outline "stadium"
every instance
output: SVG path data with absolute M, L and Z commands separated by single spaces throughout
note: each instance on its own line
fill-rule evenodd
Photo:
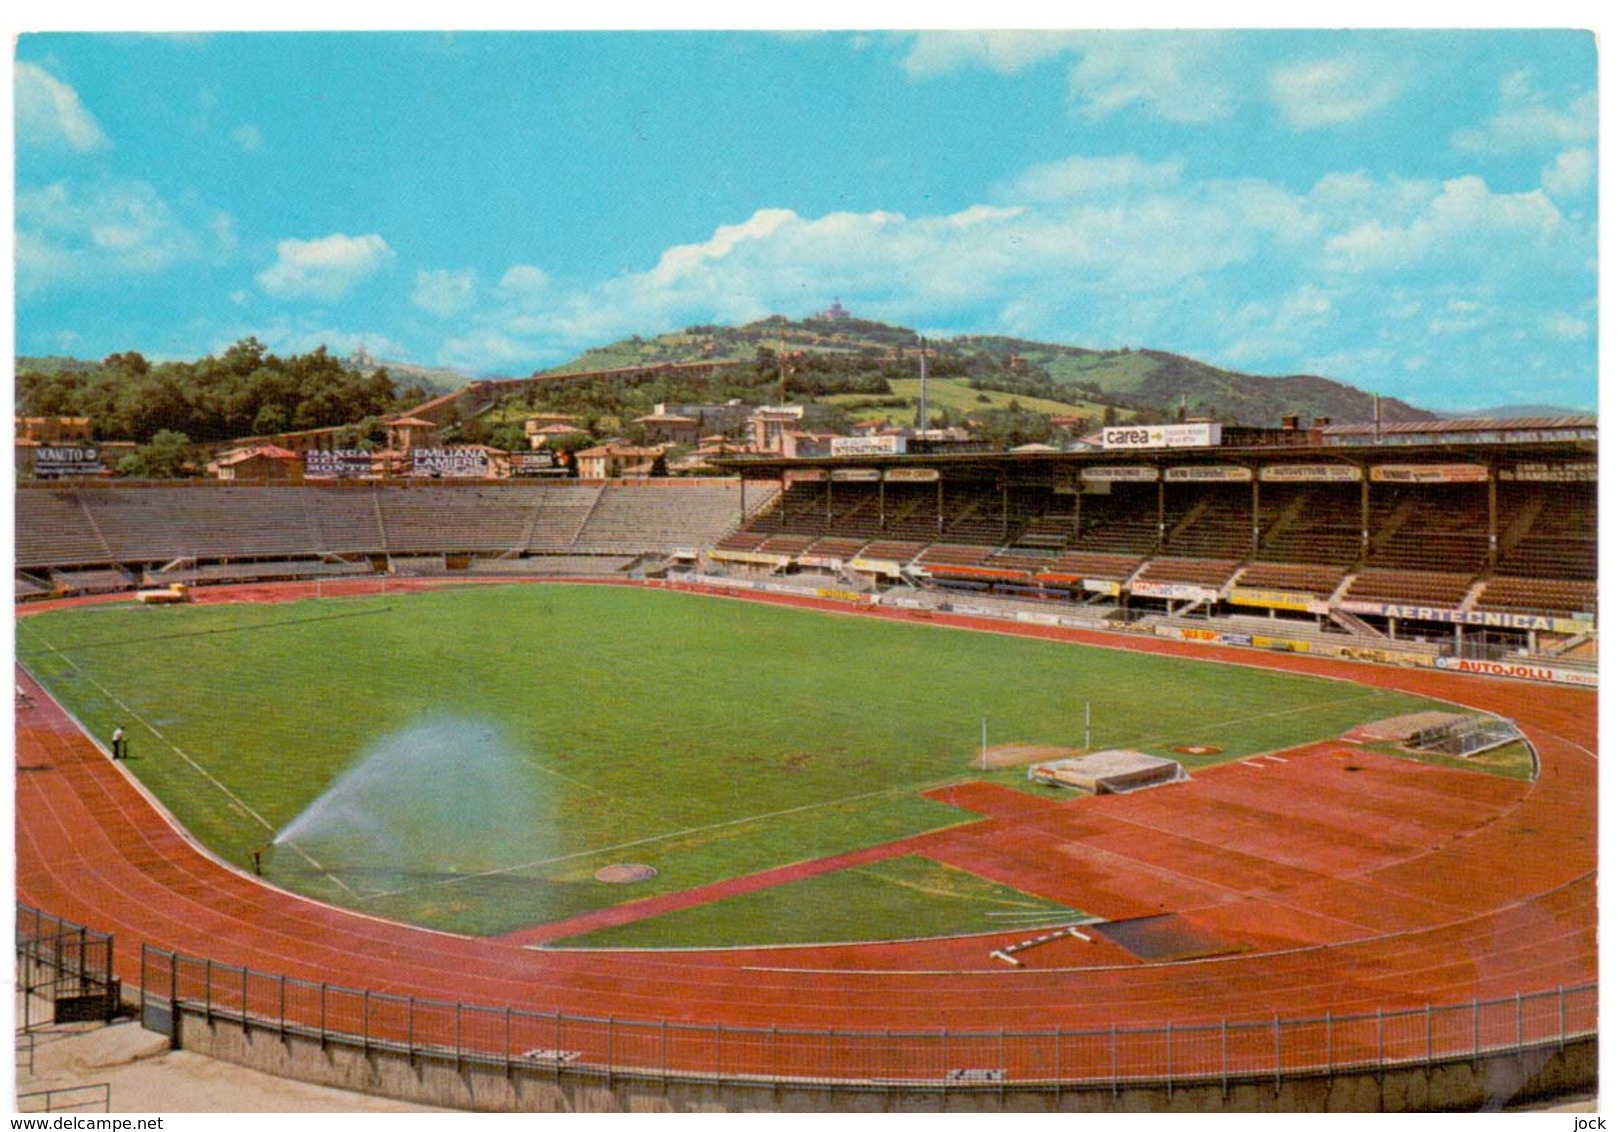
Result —
M 16 499 L 18 960 L 30 1000 L 59 1016 L 129 1009 L 176 1046 L 291 1077 L 466 1109 L 566 1111 L 1408 1111 L 1502 1107 L 1596 1086 L 1596 430 L 1593 418 L 1240 428 L 1198 422 L 1112 430 L 1091 450 L 999 452 L 874 443 L 804 458 L 731 456 L 712 480 L 234 482 L 20 481 Z

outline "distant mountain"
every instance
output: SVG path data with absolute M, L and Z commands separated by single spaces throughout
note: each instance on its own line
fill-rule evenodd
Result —
M 1149 349 L 1100 350 L 999 336 L 972 335 L 928 340 L 930 372 L 936 377 L 965 379 L 974 387 L 1077 405 L 1112 405 L 1123 415 L 1170 419 L 1183 407 L 1187 413 L 1245 425 L 1278 426 L 1285 416 L 1326 417 L 1338 422 L 1373 420 L 1373 396 L 1352 386 L 1316 375 L 1261 376 L 1223 369 L 1187 357 Z M 739 327 L 700 325 L 652 338 L 634 337 L 592 350 L 546 373 L 558 374 L 702 360 L 758 361 L 781 351 L 818 357 L 817 367 L 830 363 L 826 355 L 841 355 L 841 369 L 865 367 L 872 374 L 894 374 L 896 364 L 914 377 L 918 338 L 915 330 L 844 316 L 790 320 L 777 316 Z M 1381 402 L 1382 418 L 1388 422 L 1438 419 L 1435 413 L 1386 397 Z
M 379 368 L 385 369 L 396 388 L 402 389 L 414 385 L 423 386 L 431 396 L 455 391 L 467 385 L 470 380 L 466 375 L 448 368 L 419 366 L 414 364 L 373 358 L 363 354 L 356 354 L 345 360 L 347 367 L 368 376 Z

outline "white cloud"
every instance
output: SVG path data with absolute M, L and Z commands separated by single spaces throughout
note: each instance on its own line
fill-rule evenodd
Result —
M 326 301 L 340 300 L 357 284 L 378 271 L 396 256 L 381 235 L 371 234 L 355 237 L 339 233 L 312 240 L 287 239 L 277 243 L 277 261 L 256 277 L 266 293 L 278 298 L 310 298 Z
M 470 269 L 457 271 L 443 270 L 421 270 L 417 271 L 412 301 L 414 305 L 441 318 L 447 318 L 470 309 L 474 305 L 476 297 L 476 272 Z
M 151 186 L 143 182 L 117 182 L 82 188 L 62 181 L 39 189 L 16 194 L 16 266 L 19 291 L 31 293 L 58 286 L 114 282 L 126 276 L 157 274 L 202 253 L 205 245 Z
M 1051 60 L 1072 57 L 1068 77 L 1069 97 L 1082 114 L 1096 119 L 1133 106 L 1170 121 L 1195 124 L 1229 118 L 1238 103 L 1241 85 L 1232 71 L 1226 33 L 1206 31 L 1146 32 L 1023 31 L 931 31 L 917 34 L 903 65 L 912 78 L 927 78 L 967 69 L 978 69 L 1010 75 Z
M 1541 186 L 1552 196 L 1566 199 L 1583 196 L 1594 185 L 1596 166 L 1594 154 L 1590 149 L 1580 148 L 1562 152 L 1541 173 Z
M 543 295 L 549 289 L 550 279 L 544 271 L 535 266 L 519 264 L 513 266 L 506 271 L 499 282 L 499 289 L 505 296 L 522 301 L 535 299 Z
M 1328 267 L 1341 272 L 1365 272 L 1406 268 L 1438 256 L 1467 258 L 1498 257 L 1503 246 L 1533 247 L 1566 230 L 1564 220 L 1554 204 L 1539 190 L 1518 194 L 1494 194 L 1481 178 L 1470 176 L 1446 181 L 1413 217 L 1388 221 L 1372 219 L 1329 238 L 1325 248 Z
M 1030 66 L 1072 51 L 1082 39 L 1080 34 L 1025 30 L 937 30 L 918 33 L 902 65 L 912 77 L 928 77 L 974 67 L 1002 74 L 1018 73 Z
M 1136 105 L 1170 122 L 1203 123 L 1230 118 L 1239 100 L 1239 85 L 1227 74 L 1226 37 L 1222 32 L 1115 32 L 1087 34 L 1081 41 L 1081 56 L 1069 73 L 1070 93 L 1085 114 L 1097 118 Z
M 1591 324 L 1584 319 L 1562 312 L 1554 312 L 1545 318 L 1545 330 L 1554 338 L 1564 341 L 1583 341 L 1591 335 Z
M 1299 130 L 1311 130 L 1357 122 L 1391 102 L 1401 91 L 1401 81 L 1382 66 L 1366 59 L 1336 58 L 1299 63 L 1278 69 L 1270 76 L 1268 94 L 1290 126 Z
M 1516 72 L 1502 81 L 1499 108 L 1483 125 L 1457 131 L 1451 138 L 1451 144 L 1458 150 L 1471 153 L 1532 151 L 1585 145 L 1595 141 L 1597 126 L 1597 92 L 1591 90 L 1572 98 L 1564 105 L 1556 105 L 1550 97 L 1536 88 L 1529 72 Z
M 1047 202 L 1082 197 L 1107 195 L 1125 191 L 1138 192 L 1168 189 L 1179 183 L 1184 172 L 1180 161 L 1148 162 L 1134 155 L 1095 157 L 1076 155 L 1065 159 L 1032 167 L 990 194 L 996 197 L 1022 202 Z
M 83 104 L 75 90 L 34 63 L 20 62 L 15 64 L 14 85 L 16 137 L 19 145 L 33 145 L 50 148 L 63 148 L 82 153 L 106 147 L 110 142 L 94 117 Z

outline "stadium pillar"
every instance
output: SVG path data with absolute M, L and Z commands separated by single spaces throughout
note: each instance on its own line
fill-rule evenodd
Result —
M 1498 553 L 1497 506 L 1497 481 L 1495 470 L 1491 465 L 1487 481 L 1488 536 L 1487 567 L 1491 572 L 1497 566 Z
M 1259 546 L 1260 530 L 1260 486 L 1258 472 L 1254 470 L 1252 479 L 1251 502 L 1251 542 L 1250 547 L 1251 553 L 1256 554 Z

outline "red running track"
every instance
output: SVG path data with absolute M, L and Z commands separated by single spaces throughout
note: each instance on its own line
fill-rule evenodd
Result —
M 1199 774 L 1195 783 L 1073 806 L 996 798 L 992 787 L 963 787 L 953 801 L 984 819 L 877 851 L 915 851 L 1113 917 L 1173 911 L 1193 930 L 1237 944 L 1235 953 L 1175 963 L 1143 963 L 1116 944 L 1064 940 L 1026 952 L 1020 969 L 987 958 L 1017 934 L 878 944 L 666 953 L 537 951 L 514 938 L 476 940 L 383 921 L 287 895 L 213 859 L 173 826 L 137 785 L 19 672 L 40 706 L 18 711 L 17 890 L 20 901 L 117 937 L 121 977 L 138 983 L 138 942 L 259 971 L 400 995 L 601 1017 L 755 1027 L 978 1031 L 1303 1018 L 1464 1003 L 1596 981 L 1596 696 L 1594 691 L 1165 641 L 934 615 L 932 623 L 1323 675 L 1442 699 L 1515 718 L 1539 751 L 1543 771 L 1531 786 L 1417 765 L 1329 743 Z M 313 585 L 216 590 L 205 600 L 270 600 L 312 595 Z M 840 602 L 798 602 L 849 613 Z M 849 615 L 904 617 L 896 610 Z

